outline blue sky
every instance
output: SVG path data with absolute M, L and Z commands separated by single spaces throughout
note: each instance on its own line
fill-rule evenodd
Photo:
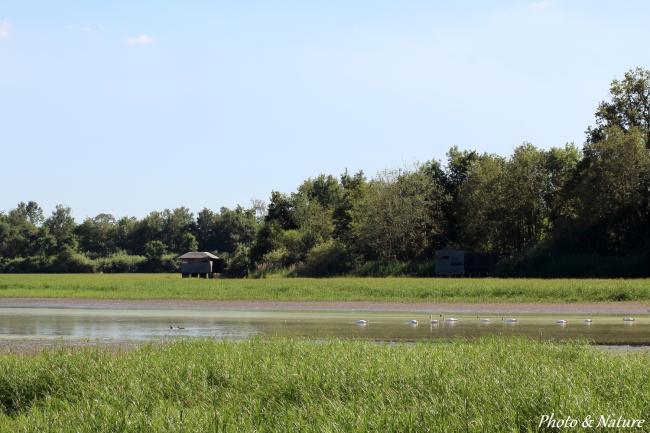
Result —
M 384 168 L 400 168 L 434 158 L 440 160 L 451 145 L 507 155 L 523 140 L 545 148 L 573 141 L 581 144 L 598 102 L 607 97 L 609 82 L 634 66 L 649 67 L 650 3 L 645 1 L 470 1 L 444 2 L 410 1 L 259 1 L 237 2 L 203 1 L 51 1 L 3 0 L 0 6 L 0 210 L 10 209 L 20 201 L 36 200 L 49 212 L 58 202 L 72 207 L 78 220 L 102 212 L 140 217 L 152 210 L 184 205 L 193 210 L 250 203 L 251 198 L 267 199 L 271 190 L 292 191 L 302 180 L 320 173 L 364 170 L 369 176 Z

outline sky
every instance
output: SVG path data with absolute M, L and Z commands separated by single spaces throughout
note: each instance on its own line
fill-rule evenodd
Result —
M 77 220 L 103 213 L 141 217 L 153 210 L 185 206 L 194 211 L 250 204 L 251 199 L 267 200 L 272 190 L 291 192 L 307 177 L 362 170 L 370 177 L 384 169 L 402 168 L 432 159 L 443 160 L 450 146 L 508 155 L 525 140 L 542 148 L 582 142 L 598 102 L 607 98 L 610 82 L 632 67 L 650 67 L 650 1 L 457 1 L 453 2 L 376 0 L 252 1 L 240 2 L 204 1 L 1 0 L 0 5 L 0 211 L 12 209 L 20 201 L 35 200 L 49 213 L 57 203 L 71 207 Z

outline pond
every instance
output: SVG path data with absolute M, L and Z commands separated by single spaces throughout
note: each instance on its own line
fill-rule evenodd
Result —
M 636 317 L 633 322 L 623 320 L 625 316 L 603 315 L 582 316 L 570 315 L 544 315 L 478 316 L 474 314 L 453 315 L 458 321 L 450 321 L 447 315 L 432 316 L 439 322 L 432 324 L 429 315 L 420 313 L 370 312 L 258 311 L 134 310 L 56 308 L 0 308 L 0 343 L 15 340 L 53 341 L 60 340 L 144 341 L 183 337 L 206 337 L 222 339 L 243 339 L 255 336 L 293 336 L 319 339 L 331 337 L 394 341 L 402 340 L 411 341 L 494 335 L 528 336 L 535 338 L 556 340 L 582 338 L 597 344 L 610 345 L 650 345 L 650 316 Z M 361 319 L 368 321 L 364 326 L 356 323 Z M 516 318 L 516 322 L 508 323 L 508 318 Z M 558 324 L 557 320 L 566 320 L 567 324 Z M 418 320 L 418 325 L 411 324 L 410 320 Z

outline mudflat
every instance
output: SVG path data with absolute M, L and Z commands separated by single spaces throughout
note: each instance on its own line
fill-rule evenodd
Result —
M 422 303 L 379 302 L 361 301 L 266 301 L 244 300 L 240 301 L 220 300 L 125 300 L 103 299 L 61 298 L 0 298 L 0 307 L 31 308 L 66 308 L 139 309 L 212 310 L 309 311 L 367 311 L 449 313 L 487 313 L 504 314 L 508 313 L 553 314 L 557 313 L 574 314 L 650 314 L 650 303 L 636 302 L 588 302 L 566 303 L 470 303 L 462 302 L 446 303 L 442 302 Z

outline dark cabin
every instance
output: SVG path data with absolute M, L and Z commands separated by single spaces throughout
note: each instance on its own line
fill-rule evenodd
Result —
M 188 252 L 178 257 L 181 261 L 180 267 L 181 273 L 183 278 L 193 277 L 208 278 L 213 278 L 218 271 L 219 273 L 222 262 L 222 259 L 208 252 Z
M 435 251 L 434 261 L 435 261 L 436 276 L 453 277 L 483 277 L 492 275 L 500 258 L 499 254 L 479 252 L 467 252 L 463 250 L 445 249 Z

